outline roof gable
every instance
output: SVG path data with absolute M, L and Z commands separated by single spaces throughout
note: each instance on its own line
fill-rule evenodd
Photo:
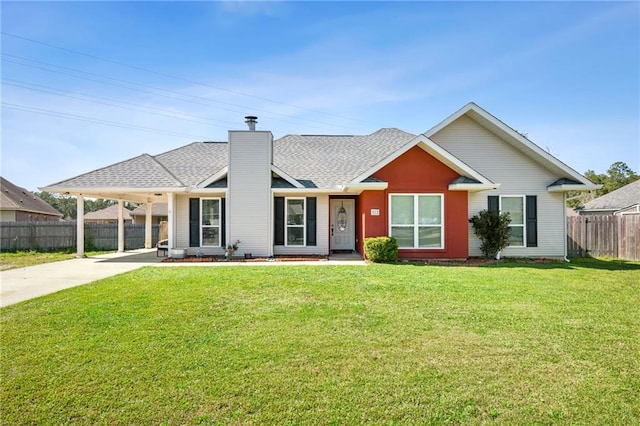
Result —
M 442 163 L 462 176 L 469 178 L 478 183 L 485 185 L 493 185 L 494 183 L 472 168 L 432 141 L 426 135 L 420 135 L 415 137 L 390 155 L 380 160 L 369 169 L 354 178 L 352 183 L 359 183 L 416 146 L 419 147 Z M 499 186 L 498 183 L 495 187 Z
M 118 211 L 119 207 L 117 204 L 113 204 L 103 209 L 86 213 L 84 216 L 85 219 L 98 220 L 118 220 Z M 126 208 L 123 208 L 123 220 L 131 220 L 131 211 Z
M 582 175 L 558 159 L 541 148 L 521 134 L 473 102 L 471 102 L 466 105 L 430 129 L 424 134 L 428 137 L 432 137 L 445 128 L 463 116 L 467 116 L 489 131 L 508 143 L 534 161 L 558 175 L 569 179 L 577 183 L 578 188 L 574 187 L 569 189 L 577 189 L 588 190 L 600 188 Z

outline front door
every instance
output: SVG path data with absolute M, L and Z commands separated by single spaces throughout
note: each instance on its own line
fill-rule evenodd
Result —
M 330 199 L 330 250 L 355 250 L 355 199 Z

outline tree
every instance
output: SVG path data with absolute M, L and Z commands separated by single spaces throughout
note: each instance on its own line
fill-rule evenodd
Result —
M 584 174 L 591 182 L 602 185 L 601 189 L 589 192 L 579 192 L 573 191 L 568 193 L 568 198 L 567 205 L 574 208 L 578 207 L 593 199 L 613 191 L 640 179 L 640 175 L 636 173 L 624 162 L 619 161 L 614 163 L 607 169 L 606 173 L 598 174 L 591 170 L 587 170 Z
M 62 195 L 54 194 L 44 191 L 42 192 L 36 192 L 35 194 L 50 205 L 63 214 L 63 219 L 75 219 L 77 210 L 76 197 L 71 196 L 67 195 Z
M 35 195 L 36 195 L 63 214 L 63 217 L 68 220 L 72 220 L 77 219 L 77 197 L 69 195 L 61 195 L 44 192 L 36 192 Z M 97 199 L 85 199 L 84 208 L 85 213 L 101 210 L 117 202 L 113 200 Z
M 509 213 L 500 213 L 494 210 L 483 210 L 471 218 L 471 222 L 476 236 L 478 236 L 481 241 L 480 249 L 486 258 L 497 258 L 499 252 L 508 246 L 509 225 L 511 221 Z

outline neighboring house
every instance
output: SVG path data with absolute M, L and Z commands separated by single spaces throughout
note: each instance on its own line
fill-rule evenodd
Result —
M 0 222 L 46 221 L 60 221 L 63 215 L 54 208 L 38 197 L 34 194 L 24 188 L 20 187 L 1 177 L 0 178 L 0 188 L 1 192 L 0 197 Z
M 103 209 L 97 211 L 86 213 L 84 216 L 84 221 L 90 223 L 118 223 L 118 205 L 114 204 L 107 207 Z M 124 223 L 132 223 L 132 218 L 130 214 L 130 210 L 123 208 L 123 215 Z
M 166 203 L 157 203 L 152 205 L 152 224 L 156 225 L 163 221 L 168 221 L 168 207 Z M 142 204 L 130 212 L 134 224 L 145 224 L 146 218 L 146 205 Z
M 635 181 L 616 190 L 594 199 L 588 202 L 582 207 L 576 209 L 577 213 L 582 216 L 595 215 L 615 215 L 640 213 L 640 180 Z
M 474 235 L 469 219 L 483 209 L 493 209 L 511 213 L 511 245 L 503 251 L 503 256 L 566 257 L 565 195 L 567 191 L 593 190 L 599 187 L 475 104 L 469 103 L 423 134 L 415 135 L 389 127 L 364 136 L 290 135 L 274 140 L 270 131 L 255 131 L 255 117 L 246 117 L 250 130 L 230 131 L 228 142 L 197 142 L 154 156 L 146 154 L 45 187 L 46 191 L 139 202 L 168 204 L 169 248 L 187 248 L 189 253 L 223 254 L 225 245 L 240 239 L 238 254 L 251 253 L 255 256 L 298 254 L 328 254 L 333 251 L 363 251 L 363 240 L 368 237 L 389 235 L 398 239 L 400 258 L 435 258 L 458 259 L 481 255 L 479 240 Z

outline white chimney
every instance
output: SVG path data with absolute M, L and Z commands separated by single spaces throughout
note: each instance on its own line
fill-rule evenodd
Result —
M 247 116 L 245 121 L 250 128 L 246 130 L 237 130 L 229 131 L 229 153 L 227 183 L 227 202 L 226 206 L 227 230 L 226 238 L 228 244 L 240 239 L 239 254 L 250 252 L 255 256 L 271 256 L 273 247 L 273 221 L 272 212 L 271 173 L 273 136 L 270 131 L 255 131 L 256 116 Z

